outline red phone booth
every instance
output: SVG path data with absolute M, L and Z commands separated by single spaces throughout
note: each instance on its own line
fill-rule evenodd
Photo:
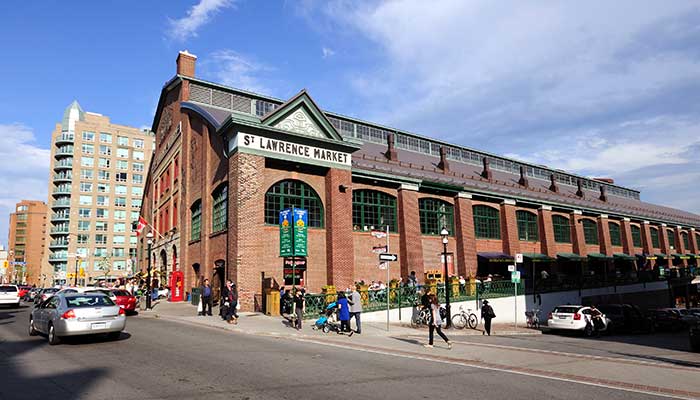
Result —
M 171 276 L 170 289 L 171 297 L 171 301 L 176 302 L 184 300 L 184 292 L 183 288 L 184 282 L 184 276 L 183 272 L 179 271 L 174 271 Z

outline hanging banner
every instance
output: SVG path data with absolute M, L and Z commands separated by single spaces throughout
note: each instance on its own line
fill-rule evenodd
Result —
M 382 245 L 384 246 L 374 246 L 372 250 L 372 252 L 378 254 L 385 253 L 388 251 L 386 245 Z
M 280 257 L 285 257 L 293 255 L 293 241 L 292 234 L 293 236 L 292 223 L 292 209 L 285 209 L 279 212 L 279 218 L 280 240 Z
M 298 256 L 307 256 L 308 211 L 304 209 L 294 208 L 292 210 L 294 221 L 293 255 Z

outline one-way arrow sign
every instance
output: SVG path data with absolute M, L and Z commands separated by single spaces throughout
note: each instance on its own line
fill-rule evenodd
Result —
M 379 260 L 382 261 L 389 261 L 394 262 L 398 260 L 398 256 L 395 254 L 386 253 L 383 253 L 379 254 Z

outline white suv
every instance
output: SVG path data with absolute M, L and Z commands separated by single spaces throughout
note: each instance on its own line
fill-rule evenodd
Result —
M 12 285 L 0 284 L 0 305 L 9 305 L 16 308 L 19 307 L 20 303 L 19 290 L 17 285 Z
M 548 328 L 551 330 L 570 330 L 581 331 L 587 336 L 591 336 L 594 332 L 590 314 L 591 314 L 591 308 L 586 306 L 574 305 L 560 305 L 551 312 L 548 317 Z M 609 321 L 603 313 L 602 318 L 604 326 L 600 331 L 606 331 Z

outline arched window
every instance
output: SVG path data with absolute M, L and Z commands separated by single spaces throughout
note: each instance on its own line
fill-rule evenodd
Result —
M 450 235 L 454 237 L 454 206 L 451 204 L 442 200 L 433 198 L 421 198 L 419 201 L 419 210 L 421 233 L 425 235 L 439 235 L 443 227 L 447 229 Z
M 538 219 L 536 214 L 526 211 L 522 210 L 518 210 L 516 213 L 516 217 L 518 229 L 519 240 L 528 241 L 539 241 L 538 228 Z
M 307 184 L 298 180 L 284 180 L 276 183 L 269 188 L 265 195 L 265 223 L 276 225 L 279 221 L 279 212 L 285 209 L 294 207 L 307 210 L 308 214 L 308 227 L 321 228 L 324 226 L 324 214 L 323 205 L 317 193 Z
M 190 209 L 191 213 L 191 225 L 190 241 L 200 240 L 201 236 L 201 200 L 196 200 Z
M 555 242 L 560 243 L 571 243 L 571 231 L 570 226 L 569 219 L 563 216 L 559 215 L 552 215 L 552 221 L 554 232 L 554 236 Z
M 216 189 L 212 194 L 212 232 L 218 232 L 227 229 L 228 199 L 228 189 L 227 184 L 223 184 Z
M 397 213 L 396 198 L 386 193 L 380 191 L 360 189 L 361 190 L 353 190 L 353 229 L 358 230 L 371 229 L 371 227 L 380 228 L 384 228 L 388 225 L 391 232 L 397 232 Z
M 599 243 L 598 237 L 597 224 L 595 221 L 588 219 L 583 219 L 582 222 L 584 234 L 585 243 L 591 245 L 598 245 Z
M 660 248 L 660 245 L 659 232 L 657 228 L 650 227 L 650 236 L 653 248 Z
M 682 232 L 681 235 L 682 240 L 684 248 L 685 251 L 689 251 L 690 244 L 689 241 L 688 235 L 686 232 Z
M 696 246 L 699 251 L 700 249 L 700 234 L 696 234 L 695 236 Z
M 631 234 L 634 248 L 635 247 L 642 247 L 641 228 L 635 225 L 631 225 Z
M 473 205 L 474 229 L 476 238 L 487 239 L 501 239 L 500 230 L 500 213 L 498 209 L 492 207 L 481 205 Z
M 668 246 L 671 247 L 676 248 L 675 237 L 673 230 L 667 229 L 666 231 L 668 242 Z
M 611 243 L 612 246 L 621 246 L 622 244 L 621 239 L 621 235 L 620 226 L 617 224 L 613 222 L 608 222 L 608 225 Z

